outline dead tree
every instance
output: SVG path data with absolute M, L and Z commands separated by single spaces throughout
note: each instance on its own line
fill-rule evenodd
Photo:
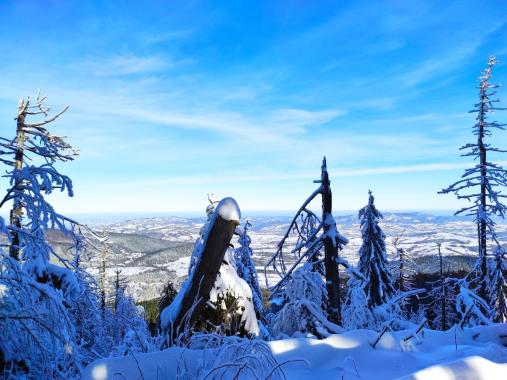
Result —
M 52 164 L 57 161 L 66 161 L 71 160 L 77 155 L 77 151 L 68 144 L 64 138 L 51 134 L 45 126 L 59 118 L 68 108 L 68 106 L 61 111 L 50 117 L 49 116 L 50 109 L 44 103 L 46 97 L 39 94 L 33 101 L 30 97 L 19 100 L 16 121 L 16 136 L 12 140 L 1 138 L 0 146 L 7 150 L 0 152 L 1 155 L 13 155 L 13 159 L 0 159 L 3 163 L 13 167 L 10 174 L 12 186 L 0 204 L 0 208 L 7 201 L 12 200 L 13 204 L 10 211 L 11 239 L 9 250 L 9 255 L 16 260 L 20 260 L 20 251 L 22 244 L 19 231 L 23 228 L 23 211 L 26 203 L 25 192 L 34 192 L 34 188 L 27 177 L 27 173 L 33 177 L 37 175 L 44 176 L 48 179 L 54 174 Z M 39 156 L 45 160 L 47 164 L 40 167 L 39 172 L 35 172 L 30 168 L 24 171 L 25 162 L 29 155 Z M 49 184 L 47 179 L 38 190 L 48 193 L 59 185 Z M 26 118 L 42 116 L 42 120 L 29 123 Z M 62 178 L 50 178 L 56 182 L 62 182 Z M 60 186 L 63 190 L 67 184 L 61 184 Z
M 321 181 L 322 191 L 322 210 L 323 232 L 324 258 L 326 285 L 329 303 L 328 308 L 328 313 L 330 321 L 337 323 L 341 323 L 340 286 L 338 260 L 338 250 L 339 244 L 346 244 L 345 241 L 337 242 L 337 233 L 335 220 L 332 214 L 332 195 L 329 177 L 326 165 L 326 160 L 324 157 L 322 165 Z
M 314 269 L 325 276 L 328 295 L 328 319 L 335 323 L 341 323 L 341 301 L 338 264 L 350 268 L 346 261 L 339 258 L 339 252 L 348 240 L 337 232 L 335 220 L 332 214 L 332 195 L 325 156 L 321 168 L 321 179 L 313 182 L 321 184 L 301 206 L 292 220 L 286 233 L 278 245 L 277 251 L 266 265 L 265 270 L 266 283 L 271 292 L 272 296 L 281 291 L 294 271 L 305 262 L 311 264 Z M 308 206 L 319 194 L 322 199 L 322 215 L 320 219 Z M 276 285 L 269 287 L 267 276 L 267 272 L 270 267 L 281 277 Z M 297 260 L 288 268 L 285 263 L 284 255 L 288 249 L 290 254 Z M 296 242 L 294 246 L 289 248 L 289 240 L 296 234 Z
M 211 217 L 204 236 L 204 242 L 188 279 L 170 306 L 164 309 L 161 315 L 162 327 L 168 338 L 168 344 L 172 344 L 181 334 L 186 335 L 198 319 L 209 297 L 216 280 L 226 252 L 236 228 L 239 224 L 240 212 L 236 202 L 231 198 L 225 198 L 218 204 Z

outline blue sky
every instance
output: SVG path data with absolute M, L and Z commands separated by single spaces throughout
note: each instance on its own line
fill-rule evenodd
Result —
M 466 114 L 476 100 L 476 79 L 491 53 L 502 62 L 494 71 L 494 80 L 507 84 L 507 4 L 503 1 L 270 1 L 205 2 L 193 1 L 12 1 L 0 1 L 0 113 L 2 136 L 13 136 L 17 99 L 42 89 L 55 109 L 70 105 L 70 109 L 54 126 L 54 132 L 62 134 L 82 153 L 77 160 L 59 167 L 74 180 L 76 196 L 70 200 L 58 195 L 53 202 L 64 212 L 112 212 L 203 211 L 207 193 L 235 197 L 243 210 L 295 210 L 315 186 L 311 180 L 318 178 L 322 156 L 327 155 L 333 189 L 335 210 L 356 210 L 367 202 L 367 189 L 373 189 L 380 210 L 417 210 L 456 209 L 461 205 L 449 195 L 436 195 L 437 191 L 453 182 L 467 165 L 467 159 L 459 157 L 458 147 L 471 140 L 472 115 Z M 507 132 L 495 134 L 495 144 L 507 148 Z M 507 92 L 500 89 L 499 95 L 506 105 Z

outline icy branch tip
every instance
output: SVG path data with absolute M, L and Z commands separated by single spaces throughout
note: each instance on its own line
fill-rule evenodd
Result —
M 217 214 L 223 219 L 229 221 L 235 221 L 239 222 L 241 217 L 241 213 L 238 204 L 232 197 L 228 197 L 221 200 L 216 209 Z

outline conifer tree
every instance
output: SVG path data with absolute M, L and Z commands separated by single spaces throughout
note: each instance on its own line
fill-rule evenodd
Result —
M 361 228 L 362 242 L 359 252 L 359 270 L 365 279 L 364 289 L 368 300 L 368 306 L 373 307 L 386 303 L 395 291 L 388 268 L 387 255 L 386 251 L 385 236 L 379 225 L 379 220 L 383 218 L 382 214 L 377 210 L 374 204 L 374 198 L 371 191 L 369 191 L 369 200 L 367 205 L 359 211 L 359 216 Z
M 489 260 L 489 274 L 488 289 L 490 301 L 490 305 L 493 313 L 492 320 L 499 323 L 507 323 L 507 266 L 507 253 L 502 246 L 498 245 L 494 252 L 494 257 Z
M 171 281 L 168 281 L 164 287 L 162 291 L 161 297 L 159 299 L 158 303 L 158 307 L 159 315 L 164 309 L 170 305 L 175 298 L 177 294 L 177 291 Z
M 507 185 L 507 172 L 501 166 L 490 161 L 490 153 L 506 152 L 491 145 L 485 140 L 491 136 L 494 129 L 504 129 L 505 124 L 501 124 L 496 121 L 489 121 L 489 115 L 501 109 L 494 104 L 500 101 L 494 98 L 498 85 L 490 83 L 492 69 L 497 63 L 495 57 L 489 57 L 487 67 L 479 78 L 479 100 L 470 112 L 476 114 L 476 122 L 473 127 L 473 134 L 478 138 L 475 142 L 464 145 L 459 149 L 464 151 L 463 157 L 472 157 L 477 163 L 473 167 L 466 169 L 460 180 L 439 192 L 442 193 L 454 193 L 458 199 L 466 199 L 473 204 L 458 210 L 455 214 L 464 214 L 474 216 L 477 227 L 478 249 L 478 260 L 474 270 L 477 274 L 475 284 L 479 296 L 488 302 L 487 280 L 488 276 L 487 269 L 487 242 L 488 238 L 496 242 L 496 235 L 494 229 L 493 214 L 504 218 L 507 208 L 500 200 L 507 196 L 502 194 L 500 188 Z
M 430 283 L 430 289 L 428 293 L 429 305 L 428 311 L 431 316 L 432 326 L 442 331 L 447 330 L 450 326 L 457 321 L 457 315 L 454 302 L 452 302 L 456 297 L 456 285 L 452 280 L 448 278 L 449 272 L 448 268 L 446 268 L 442 251 L 442 241 L 437 241 L 437 247 L 439 259 L 439 278 L 434 282 Z
M 447 320 L 447 299 L 445 279 L 443 269 L 443 259 L 441 249 L 442 242 L 438 242 L 439 265 L 439 269 L 440 295 L 440 311 L 441 329 L 446 330 L 448 325 Z
M 245 280 L 252 290 L 253 301 L 256 313 L 260 316 L 264 313 L 264 308 L 262 300 L 262 294 L 258 280 L 257 270 L 256 269 L 252 257 L 253 252 L 250 246 L 251 242 L 251 238 L 248 234 L 248 230 L 251 224 L 248 220 L 244 226 L 244 228 L 240 231 L 239 240 L 239 246 L 235 251 L 235 259 L 237 272 L 240 278 Z
M 392 265 L 391 267 L 393 278 L 396 278 L 394 285 L 396 289 L 400 292 L 405 292 L 409 291 L 413 289 L 413 278 L 416 272 L 415 269 L 416 265 L 414 261 L 410 258 L 409 253 L 402 245 L 404 244 L 403 239 L 403 235 L 405 231 L 402 231 L 400 235 L 393 239 L 393 247 L 395 252 L 397 256 L 397 260 L 396 265 Z

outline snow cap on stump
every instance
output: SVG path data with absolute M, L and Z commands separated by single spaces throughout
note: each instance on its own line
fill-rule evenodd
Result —
M 216 209 L 216 213 L 223 219 L 227 221 L 236 221 L 239 223 L 241 217 L 241 213 L 238 205 L 236 201 L 232 197 L 228 197 L 221 200 Z

